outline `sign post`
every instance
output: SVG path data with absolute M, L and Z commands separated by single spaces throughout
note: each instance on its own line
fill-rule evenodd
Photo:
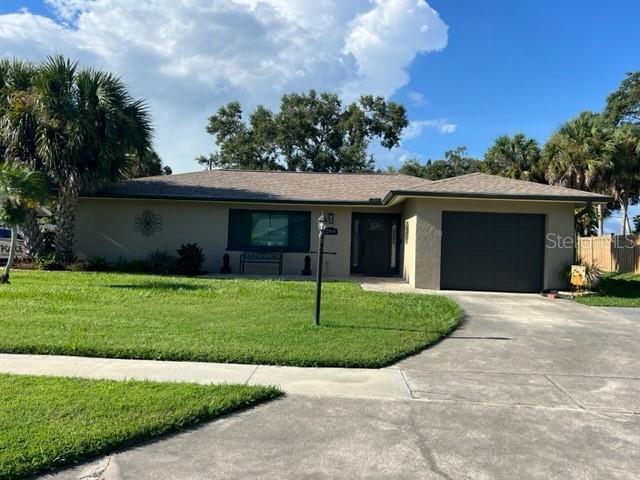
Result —
M 326 226 L 327 220 L 323 212 L 317 221 L 318 225 L 319 238 L 318 247 L 318 251 L 316 287 L 315 314 L 314 319 L 314 325 L 319 326 L 320 322 L 321 296 L 323 259 L 324 251 L 324 244 L 325 236 L 327 235 L 331 236 L 338 235 L 338 230 L 336 227 Z M 328 254 L 335 254 L 335 252 L 328 252 Z M 332 218 L 333 213 L 328 215 Z
M 318 248 L 316 288 L 315 312 L 314 323 L 317 327 L 320 325 L 321 289 L 322 279 L 322 274 L 323 254 L 324 248 L 325 226 L 326 221 L 324 213 L 318 218 L 319 243 Z

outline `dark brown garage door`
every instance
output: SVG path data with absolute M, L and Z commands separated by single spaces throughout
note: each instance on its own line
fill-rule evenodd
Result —
M 543 274 L 545 221 L 543 215 L 452 212 L 444 212 L 442 220 L 441 289 L 525 292 L 538 292 L 542 290 L 542 280 Z

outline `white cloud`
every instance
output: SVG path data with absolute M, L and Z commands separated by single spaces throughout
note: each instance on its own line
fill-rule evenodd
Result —
M 238 99 L 248 110 L 261 103 L 275 108 L 282 93 L 312 88 L 336 91 L 348 100 L 366 92 L 388 96 L 407 83 L 409 66 L 417 55 L 445 48 L 447 41 L 447 26 L 424 0 L 162 0 L 147 1 L 110 0 L 46 0 L 57 20 L 26 12 L 0 15 L 0 56 L 14 55 L 38 59 L 50 54 L 61 53 L 80 59 L 81 63 L 111 70 L 122 76 L 136 96 L 148 98 L 157 127 L 156 145 L 161 156 L 178 172 L 195 168 L 192 158 L 213 149 L 212 138 L 205 133 L 206 120 L 221 104 Z
M 424 160 L 422 154 L 405 148 L 402 146 L 390 150 L 386 149 L 376 142 L 373 142 L 370 147 L 370 153 L 373 154 L 377 161 L 377 166 L 381 168 L 388 166 L 398 167 L 408 160 L 413 159 L 417 159 L 422 162 Z
M 446 121 L 442 123 L 437 127 L 440 133 L 445 134 L 450 134 L 455 132 L 457 128 L 457 124 L 448 123 Z
M 357 64 L 357 78 L 349 82 L 346 87 L 347 92 L 358 93 L 362 90 L 385 94 L 390 89 L 394 90 L 406 84 L 409 79 L 406 69 L 417 53 L 430 52 L 444 48 L 447 43 L 447 27 L 435 11 L 424 0 L 372 0 L 374 8 L 358 16 L 353 20 L 347 33 L 343 52 L 354 57 Z
M 419 92 L 413 91 L 409 91 L 407 94 L 408 99 L 416 106 L 422 106 L 426 104 L 426 99 L 425 95 Z
M 92 0 L 44 0 L 44 3 L 50 6 L 55 12 L 60 19 L 66 22 L 70 22 L 76 18 L 80 13 L 87 10 Z
M 426 129 L 434 129 L 439 133 L 444 135 L 454 133 L 457 128 L 457 124 L 450 123 L 445 119 L 433 119 L 431 120 L 415 120 L 410 122 L 408 126 L 404 131 L 403 140 L 412 140 L 421 137 Z

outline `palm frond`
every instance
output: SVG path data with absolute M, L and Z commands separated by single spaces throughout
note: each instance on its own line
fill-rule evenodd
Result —
M 31 170 L 23 164 L 18 164 L 10 162 L 5 162 L 0 165 L 0 199 L 4 202 L 9 202 L 14 205 L 31 207 L 45 200 L 48 195 L 48 185 L 46 177 L 43 173 Z

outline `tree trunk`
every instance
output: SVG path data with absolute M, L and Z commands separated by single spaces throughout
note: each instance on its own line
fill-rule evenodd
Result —
M 74 258 L 74 240 L 75 218 L 75 211 L 78 195 L 78 187 L 76 175 L 72 174 L 60 184 L 58 195 L 57 220 L 57 228 L 55 246 L 55 254 L 62 262 L 71 262 Z
M 43 242 L 43 236 L 38 221 L 37 209 L 28 209 L 27 218 L 23 228 L 25 247 L 25 249 L 28 256 L 36 258 L 42 254 Z
M 621 232 L 622 236 L 626 236 L 627 235 L 628 213 L 628 196 L 625 194 L 621 202 L 622 218 L 622 227 Z
M 17 226 L 11 226 L 11 242 L 9 254 L 7 262 L 5 266 L 3 274 L 0 278 L 0 284 L 6 284 L 10 283 L 9 280 L 10 270 L 14 261 L 16 253 L 17 247 L 18 234 L 17 230 Z
M 598 228 L 598 232 L 599 236 L 603 236 L 604 234 L 604 207 L 601 203 L 597 206 L 598 214 L 598 221 L 599 223 Z

